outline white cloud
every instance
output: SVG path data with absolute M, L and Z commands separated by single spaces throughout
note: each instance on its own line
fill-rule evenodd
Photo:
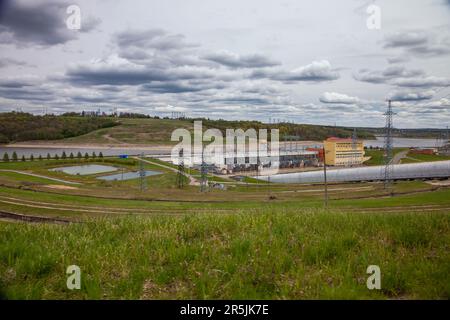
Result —
M 344 94 L 333 92 L 324 92 L 319 98 L 320 101 L 324 103 L 337 104 L 355 104 L 359 102 L 360 100 L 359 98 L 351 96 Z

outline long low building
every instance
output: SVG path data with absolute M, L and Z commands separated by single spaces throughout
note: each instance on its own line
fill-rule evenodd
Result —
M 441 178 L 446 178 L 450 177 L 450 161 L 437 161 L 435 162 L 429 162 L 409 164 L 405 164 L 393 165 L 392 175 L 391 176 L 393 180 L 414 179 Z M 384 180 L 384 166 L 374 166 L 370 167 L 364 167 L 327 170 L 327 181 L 332 182 L 370 181 Z M 276 183 L 319 183 L 324 182 L 324 173 L 322 169 L 318 171 L 280 174 L 270 176 L 270 181 Z M 267 182 L 268 176 L 253 177 Z

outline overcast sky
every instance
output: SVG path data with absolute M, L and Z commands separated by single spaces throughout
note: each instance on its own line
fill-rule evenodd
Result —
M 394 120 L 395 127 L 446 127 L 450 122 L 450 0 L 393 0 L 383 1 L 343 0 L 338 1 L 260 0 L 160 0 L 16 1 L 0 1 L 0 111 L 20 110 L 41 114 L 45 110 L 56 113 L 98 109 L 108 112 L 115 107 L 120 111 L 131 111 L 163 116 L 175 111 L 185 112 L 189 116 L 232 119 L 255 119 L 268 122 L 270 118 L 306 123 L 353 126 L 384 126 L 383 114 L 387 98 L 392 98 L 397 115 Z M 75 31 L 67 27 L 67 7 L 76 4 L 81 10 L 81 28 Z M 368 28 L 367 20 L 372 18 L 366 8 L 375 4 L 380 10 L 380 29 Z

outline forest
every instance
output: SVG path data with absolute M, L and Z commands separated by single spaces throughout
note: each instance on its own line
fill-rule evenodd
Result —
M 0 143 L 4 144 L 14 142 L 36 140 L 53 140 L 67 138 L 82 135 L 98 129 L 116 126 L 120 123 L 114 119 L 101 117 L 88 117 L 45 115 L 34 115 L 29 113 L 19 112 L 8 112 L 6 113 L 0 113 Z

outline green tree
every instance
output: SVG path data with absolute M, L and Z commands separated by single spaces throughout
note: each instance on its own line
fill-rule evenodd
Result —
M 74 159 L 74 156 L 72 152 L 71 152 L 69 156 L 70 159 Z
M 88 153 L 86 152 L 84 156 L 85 159 L 88 159 L 89 157 Z
M 3 161 L 5 162 L 9 162 L 9 157 L 8 153 L 5 152 L 3 157 Z
M 49 160 L 51 159 L 51 157 L 50 153 L 47 153 L 47 158 L 46 156 L 47 160 Z
M 103 158 L 103 153 L 101 151 L 99 154 L 100 159 L 101 158 Z
M 41 161 L 43 160 L 42 156 L 43 155 L 39 154 L 38 160 Z
M 96 153 L 94 152 L 92 152 L 92 157 L 95 158 L 96 158 Z
M 32 153 L 30 156 L 30 161 L 34 161 L 34 157 Z
M 21 161 L 25 162 L 26 160 L 25 156 L 23 154 L 21 160 Z
M 65 152 L 64 150 L 61 157 L 62 159 L 66 159 L 67 157 L 66 153 Z
M 12 159 L 13 161 L 17 161 L 18 159 L 17 153 L 14 151 L 12 155 Z
M 78 152 L 77 154 L 77 158 L 80 159 L 82 158 L 82 156 L 81 152 Z
M 54 158 L 55 160 L 59 160 L 59 158 L 58 154 L 55 154 Z

